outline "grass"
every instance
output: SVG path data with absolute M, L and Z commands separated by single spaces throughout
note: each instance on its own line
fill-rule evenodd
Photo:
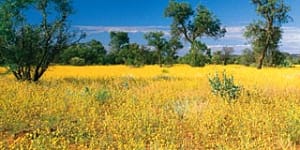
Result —
M 134 68 L 123 66 L 92 66 L 86 67 L 52 66 L 39 83 L 18 82 L 10 75 L 0 77 L 0 149 L 296 149 L 300 142 L 300 67 L 283 69 L 267 68 L 260 70 L 235 65 L 226 67 L 213 65 L 202 68 L 194 68 L 183 65 L 177 65 L 171 68 L 160 68 L 156 66 L 147 66 L 140 68 Z M 208 77 L 216 72 L 224 72 L 233 75 L 236 83 L 243 86 L 243 91 L 235 103 L 228 103 L 221 98 L 213 95 L 209 86 Z

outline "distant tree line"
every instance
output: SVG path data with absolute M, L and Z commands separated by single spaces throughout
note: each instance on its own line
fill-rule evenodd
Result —
M 161 66 L 172 66 L 175 62 L 176 64 L 179 57 L 177 54 L 178 49 L 183 48 L 183 46 L 178 38 L 165 39 L 163 32 L 151 32 L 147 33 L 144 37 L 148 41 L 148 45 L 144 46 L 136 43 L 131 43 L 127 32 L 111 32 L 110 35 L 111 40 L 109 44 L 110 50 L 106 50 L 100 41 L 93 40 L 89 42 L 83 43 L 78 43 L 70 46 L 62 51 L 56 58 L 55 63 L 71 65 L 105 65 L 124 64 L 138 67 L 139 66 L 153 64 L 158 64 Z
M 144 37 L 148 41 L 148 45 L 140 45 L 136 43 L 131 43 L 127 32 L 111 32 L 110 34 L 111 40 L 109 44 L 110 49 L 108 50 L 104 47 L 100 41 L 94 40 L 84 43 L 78 43 L 70 46 L 62 51 L 56 58 L 54 62 L 56 64 L 80 66 L 85 65 L 110 65 L 123 64 L 131 66 L 138 67 L 145 65 L 152 65 L 156 64 L 162 66 L 169 67 L 175 64 L 188 64 L 190 54 L 188 53 L 182 56 L 178 56 L 178 51 L 184 47 L 178 39 L 171 38 L 169 39 L 165 38 L 163 32 L 152 32 L 146 33 Z M 238 64 L 248 66 L 256 66 L 257 62 L 256 58 L 260 54 L 248 48 L 243 50 L 240 54 L 235 54 L 235 51 L 233 47 L 223 47 L 218 50 L 210 51 L 210 54 L 202 57 L 205 59 L 204 64 L 215 64 L 219 65 Z M 300 60 L 298 55 L 292 55 L 286 52 L 274 51 L 272 57 L 268 57 L 265 61 L 270 62 L 269 66 L 288 67 L 294 64 L 300 64 Z
M 165 17 L 172 19 L 171 29 L 171 33 L 168 37 L 162 32 L 150 32 L 143 35 L 148 45 L 140 45 L 136 43 L 131 43 L 127 32 L 111 32 L 109 47 L 105 48 L 101 42 L 96 40 L 92 40 L 87 42 L 79 42 L 85 35 L 71 31 L 68 18 L 74 12 L 71 4 L 71 0 L 0 0 L 0 64 L 6 66 L 18 80 L 25 81 L 38 81 L 51 64 L 78 65 L 99 65 L 124 64 L 137 67 L 150 64 L 156 64 L 160 66 L 171 66 L 178 63 L 188 64 L 192 66 L 204 66 L 207 64 L 241 64 L 249 66 L 257 66 L 258 70 L 265 66 L 277 66 L 286 67 L 298 62 L 300 57 L 279 51 L 279 44 L 282 37 L 282 25 L 292 20 L 288 14 L 290 7 L 285 4 L 284 0 L 250 0 L 255 7 L 257 13 L 260 17 L 260 20 L 255 21 L 247 26 L 244 35 L 253 48 L 243 50 L 242 55 L 235 55 L 233 47 L 225 47 L 213 51 L 201 40 L 204 36 L 216 39 L 224 37 L 226 30 L 222 25 L 220 20 L 207 8 L 203 5 L 199 4 L 195 10 L 188 2 L 179 2 L 171 0 L 164 13 Z M 30 23 L 26 12 L 30 9 L 35 9 L 34 13 L 37 13 L 41 18 L 39 23 Z M 183 48 L 181 41 L 185 40 L 191 46 L 186 54 L 182 56 L 178 56 L 178 50 Z

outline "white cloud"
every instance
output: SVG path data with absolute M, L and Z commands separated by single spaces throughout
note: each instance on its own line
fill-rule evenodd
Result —
M 233 27 L 226 27 L 227 32 L 226 33 L 224 38 L 235 39 L 244 39 L 243 34 L 243 33 L 245 29 L 245 27 L 240 26 L 237 26 Z
M 73 26 L 76 28 L 85 32 L 90 35 L 91 34 L 97 34 L 106 32 L 110 32 L 114 31 L 116 32 L 120 32 L 137 33 L 143 33 L 152 32 L 161 31 L 165 33 L 167 35 L 169 35 L 169 26 L 83 26 L 77 25 L 79 26 Z
M 283 28 L 284 31 L 281 44 L 283 46 L 281 47 L 286 47 L 291 48 L 286 50 L 289 50 L 294 51 L 298 53 L 300 53 L 300 28 L 296 27 L 287 27 Z
M 297 53 L 300 54 L 300 27 L 283 27 L 283 31 L 284 31 L 281 43 L 281 49 L 287 52 L 293 53 Z

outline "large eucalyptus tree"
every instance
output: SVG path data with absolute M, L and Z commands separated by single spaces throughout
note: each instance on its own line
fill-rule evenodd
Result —
M 50 64 L 61 50 L 65 48 L 71 41 L 75 35 L 74 33 L 69 31 L 68 18 L 73 12 L 71 4 L 71 0 L 0 0 L 0 39 L 1 43 L 0 52 L 9 69 L 18 80 L 26 81 L 38 81 L 48 68 Z
M 165 16 L 173 19 L 172 26 L 171 24 L 171 29 L 173 36 L 183 36 L 185 40 L 189 42 L 191 46 L 189 53 L 190 65 L 196 66 L 203 65 L 203 63 L 199 63 L 199 58 L 202 58 L 203 54 L 210 52 L 205 43 L 201 42 L 201 38 L 205 36 L 208 37 L 219 38 L 224 36 L 226 32 L 225 28 L 221 27 L 221 23 L 219 19 L 209 10 L 205 6 L 201 5 L 198 6 L 195 11 L 194 11 L 189 3 L 183 2 L 179 2 L 171 0 L 168 6 L 165 10 Z
M 258 56 L 258 64 L 257 68 L 262 70 L 263 63 L 268 53 L 270 57 L 272 57 L 272 53 L 278 49 L 279 43 L 282 37 L 282 27 L 281 29 L 282 24 L 286 23 L 292 19 L 288 14 L 290 7 L 285 4 L 284 0 L 251 0 L 252 4 L 255 6 L 257 14 L 261 17 L 261 19 L 252 23 L 247 26 L 245 31 L 244 36 L 251 41 L 253 49 Z

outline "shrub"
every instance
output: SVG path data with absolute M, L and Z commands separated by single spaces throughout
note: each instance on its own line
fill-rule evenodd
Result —
M 280 67 L 290 68 L 293 67 L 293 63 L 289 60 L 286 59 L 284 60 L 283 61 L 280 65 Z
M 72 65 L 78 66 L 82 66 L 85 65 L 85 59 L 77 57 L 74 57 L 70 59 L 69 63 Z
M 111 95 L 110 91 L 107 90 L 107 89 L 104 89 L 100 90 L 100 91 L 96 93 L 95 97 L 97 101 L 101 104 L 105 104 L 111 97 Z
M 232 76 L 228 76 L 225 71 L 224 71 L 221 78 L 217 72 L 215 75 L 216 76 L 209 77 L 209 81 L 212 91 L 213 94 L 221 97 L 225 100 L 229 102 L 231 102 L 235 99 L 237 99 L 240 95 L 240 94 L 242 87 L 234 83 L 234 77 Z

